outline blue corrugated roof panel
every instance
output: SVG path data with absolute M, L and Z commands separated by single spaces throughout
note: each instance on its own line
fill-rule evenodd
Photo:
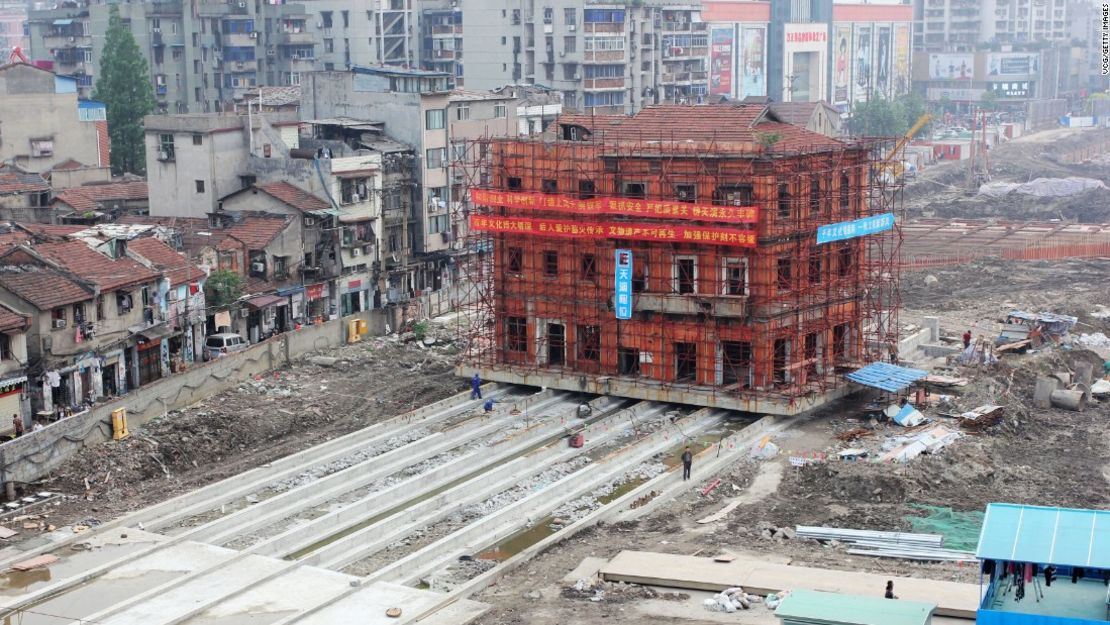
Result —
M 1106 511 L 1058 508 L 997 503 L 990 503 L 987 508 L 977 551 L 978 558 L 1090 568 L 1110 569 L 1110 512 Z
M 904 389 L 914 382 L 929 375 L 926 371 L 893 365 L 886 363 L 873 363 L 846 375 L 847 379 L 858 384 L 875 388 L 890 392 L 896 392 Z

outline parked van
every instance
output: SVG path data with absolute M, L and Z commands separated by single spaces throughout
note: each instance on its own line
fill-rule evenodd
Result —
M 224 356 L 228 354 L 246 349 L 249 345 L 248 341 L 239 335 L 234 333 L 218 333 L 220 334 L 209 335 L 206 339 L 204 350 L 204 360 L 212 360 Z

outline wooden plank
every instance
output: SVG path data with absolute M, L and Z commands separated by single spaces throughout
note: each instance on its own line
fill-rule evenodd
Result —
M 12 568 L 18 571 L 26 571 L 42 567 L 48 566 L 58 561 L 58 557 L 50 554 L 43 554 L 24 561 L 13 564 Z
M 729 563 L 716 562 L 711 558 L 631 551 L 623 551 L 601 569 L 602 578 L 608 580 L 716 592 L 728 587 L 741 586 L 749 593 L 762 594 L 800 588 L 819 591 L 882 597 L 887 579 L 894 579 L 897 596 L 907 600 L 938 603 L 936 614 L 974 620 L 980 597 L 978 585 L 867 573 L 785 565 L 748 557 L 741 557 Z

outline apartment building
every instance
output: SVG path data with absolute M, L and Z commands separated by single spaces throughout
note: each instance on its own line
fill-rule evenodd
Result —
M 257 2 L 242 0 L 157 0 L 114 4 L 134 34 L 139 47 L 148 60 L 158 106 L 162 112 L 214 112 L 228 109 L 236 98 L 258 85 L 297 85 L 304 73 L 320 69 L 343 69 L 355 62 L 394 65 L 415 65 L 416 53 L 412 0 L 374 0 L 356 5 L 338 0 L 307 0 L 301 3 Z M 74 75 L 86 95 L 94 84 L 108 22 L 109 4 L 71 0 L 47 9 L 35 9 L 28 14 L 29 54 L 33 60 L 53 62 L 56 72 Z
M 105 166 L 109 165 L 108 130 L 104 103 L 79 99 L 78 81 L 25 63 L 14 63 L 0 66 L 0 162 L 12 162 L 29 171 L 43 173 L 72 158 L 84 165 Z M 33 112 L 35 123 L 26 123 Z
M 1073 3 L 1068 0 L 922 0 L 915 5 L 915 19 L 918 24 L 914 40 L 915 50 L 933 52 L 972 52 L 981 44 L 1017 44 L 1039 42 L 1070 42 L 1075 35 L 1070 30 L 1069 14 Z
M 460 1 L 462 42 L 467 61 L 461 70 L 467 88 L 482 90 L 513 83 L 539 84 L 561 92 L 565 107 L 597 114 L 631 112 L 651 103 L 695 103 L 708 95 L 709 44 L 707 26 L 701 19 L 699 4 L 647 0 L 634 6 L 617 3 L 598 3 L 581 0 L 543 0 L 486 2 Z

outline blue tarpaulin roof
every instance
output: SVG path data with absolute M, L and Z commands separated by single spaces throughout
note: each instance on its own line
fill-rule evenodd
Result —
M 896 392 L 906 388 L 915 381 L 928 376 L 927 372 L 923 370 L 908 368 L 885 363 L 873 363 L 846 375 L 847 379 L 858 384 L 875 388 L 890 392 Z
M 1110 569 L 1110 511 L 1059 508 L 997 503 L 990 503 L 987 508 L 981 532 L 977 553 L 978 558 L 1105 569 Z

